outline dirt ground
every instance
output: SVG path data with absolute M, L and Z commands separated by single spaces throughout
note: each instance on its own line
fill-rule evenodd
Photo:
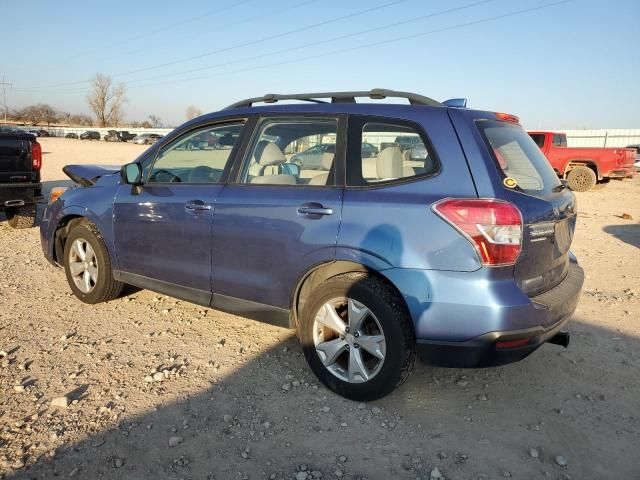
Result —
M 96 306 L 83 305 L 71 295 L 63 271 L 50 266 L 43 257 L 37 229 L 14 231 L 0 218 L 0 478 L 206 479 L 391 479 L 505 479 L 640 479 L 640 177 L 631 181 L 613 182 L 603 189 L 578 195 L 579 219 L 573 249 L 587 272 L 584 293 L 571 325 L 572 339 L 569 349 L 547 344 L 524 361 L 503 367 L 479 370 L 438 369 L 419 364 L 407 383 L 388 397 L 372 403 L 355 403 L 338 397 L 319 385 L 306 365 L 300 347 L 290 331 L 211 310 L 150 292 L 131 290 L 119 300 Z M 124 163 L 144 151 L 144 146 L 43 138 L 43 178 L 49 187 L 65 180 L 60 167 L 69 163 Z M 67 408 L 52 406 L 52 399 L 66 395 L 73 401 Z

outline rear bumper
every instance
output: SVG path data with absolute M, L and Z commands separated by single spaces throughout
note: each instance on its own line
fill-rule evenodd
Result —
M 439 366 L 461 368 L 476 368 L 501 365 L 521 360 L 558 334 L 566 325 L 577 306 L 584 280 L 584 273 L 581 267 L 572 262 L 566 278 L 558 285 L 549 291 L 531 299 L 532 306 L 539 311 L 540 325 L 522 329 L 491 331 L 466 341 L 460 342 L 435 341 L 422 339 L 418 339 L 418 355 L 423 362 Z M 547 323 L 550 318 L 552 323 Z
M 38 182 L 34 182 L 30 183 L 0 183 L 0 208 L 32 204 L 37 203 L 42 197 L 41 193 L 42 189 L 42 184 Z
M 610 178 L 632 178 L 635 173 L 635 167 L 632 165 L 625 167 L 620 167 L 610 171 L 606 176 Z

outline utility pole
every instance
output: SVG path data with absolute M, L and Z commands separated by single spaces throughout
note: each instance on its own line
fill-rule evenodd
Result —
M 3 75 L 1 84 L 2 86 L 3 92 L 3 96 L 4 116 L 4 122 L 6 125 L 7 121 L 7 113 L 6 92 L 6 86 L 8 86 L 12 87 L 12 84 L 8 83 L 5 82 L 5 78 Z

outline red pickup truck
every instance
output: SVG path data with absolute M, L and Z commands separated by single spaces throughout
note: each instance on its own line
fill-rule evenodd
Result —
M 620 148 L 567 148 L 566 134 L 556 132 L 540 131 L 530 131 L 528 133 L 545 155 L 556 172 L 562 178 L 566 178 L 570 188 L 575 191 L 583 192 L 591 189 L 599 182 L 604 184 L 612 178 L 620 179 L 633 176 L 635 172 L 634 168 L 635 154 L 634 149 Z

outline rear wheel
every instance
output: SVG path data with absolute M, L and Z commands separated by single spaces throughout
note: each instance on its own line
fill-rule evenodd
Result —
M 301 317 L 300 335 L 306 359 L 310 367 L 322 383 L 341 396 L 354 400 L 373 400 L 383 397 L 405 381 L 412 369 L 415 361 L 415 341 L 409 315 L 401 298 L 392 288 L 375 278 L 363 273 L 350 273 L 328 279 L 315 289 L 315 295 L 304 305 Z
M 568 184 L 571 190 L 581 192 L 588 191 L 596 185 L 597 179 L 596 173 L 590 168 L 586 166 L 576 166 L 568 173 L 567 178 Z
M 75 296 L 85 303 L 94 304 L 115 299 L 120 295 L 124 284 L 114 279 L 109 256 L 103 240 L 97 228 L 91 224 L 81 224 L 72 229 L 66 240 L 64 252 L 64 264 L 67 280 Z
M 6 213 L 9 225 L 15 229 L 23 229 L 35 227 L 36 223 L 36 215 L 37 209 L 36 205 L 27 205 L 22 207 L 7 209 Z

